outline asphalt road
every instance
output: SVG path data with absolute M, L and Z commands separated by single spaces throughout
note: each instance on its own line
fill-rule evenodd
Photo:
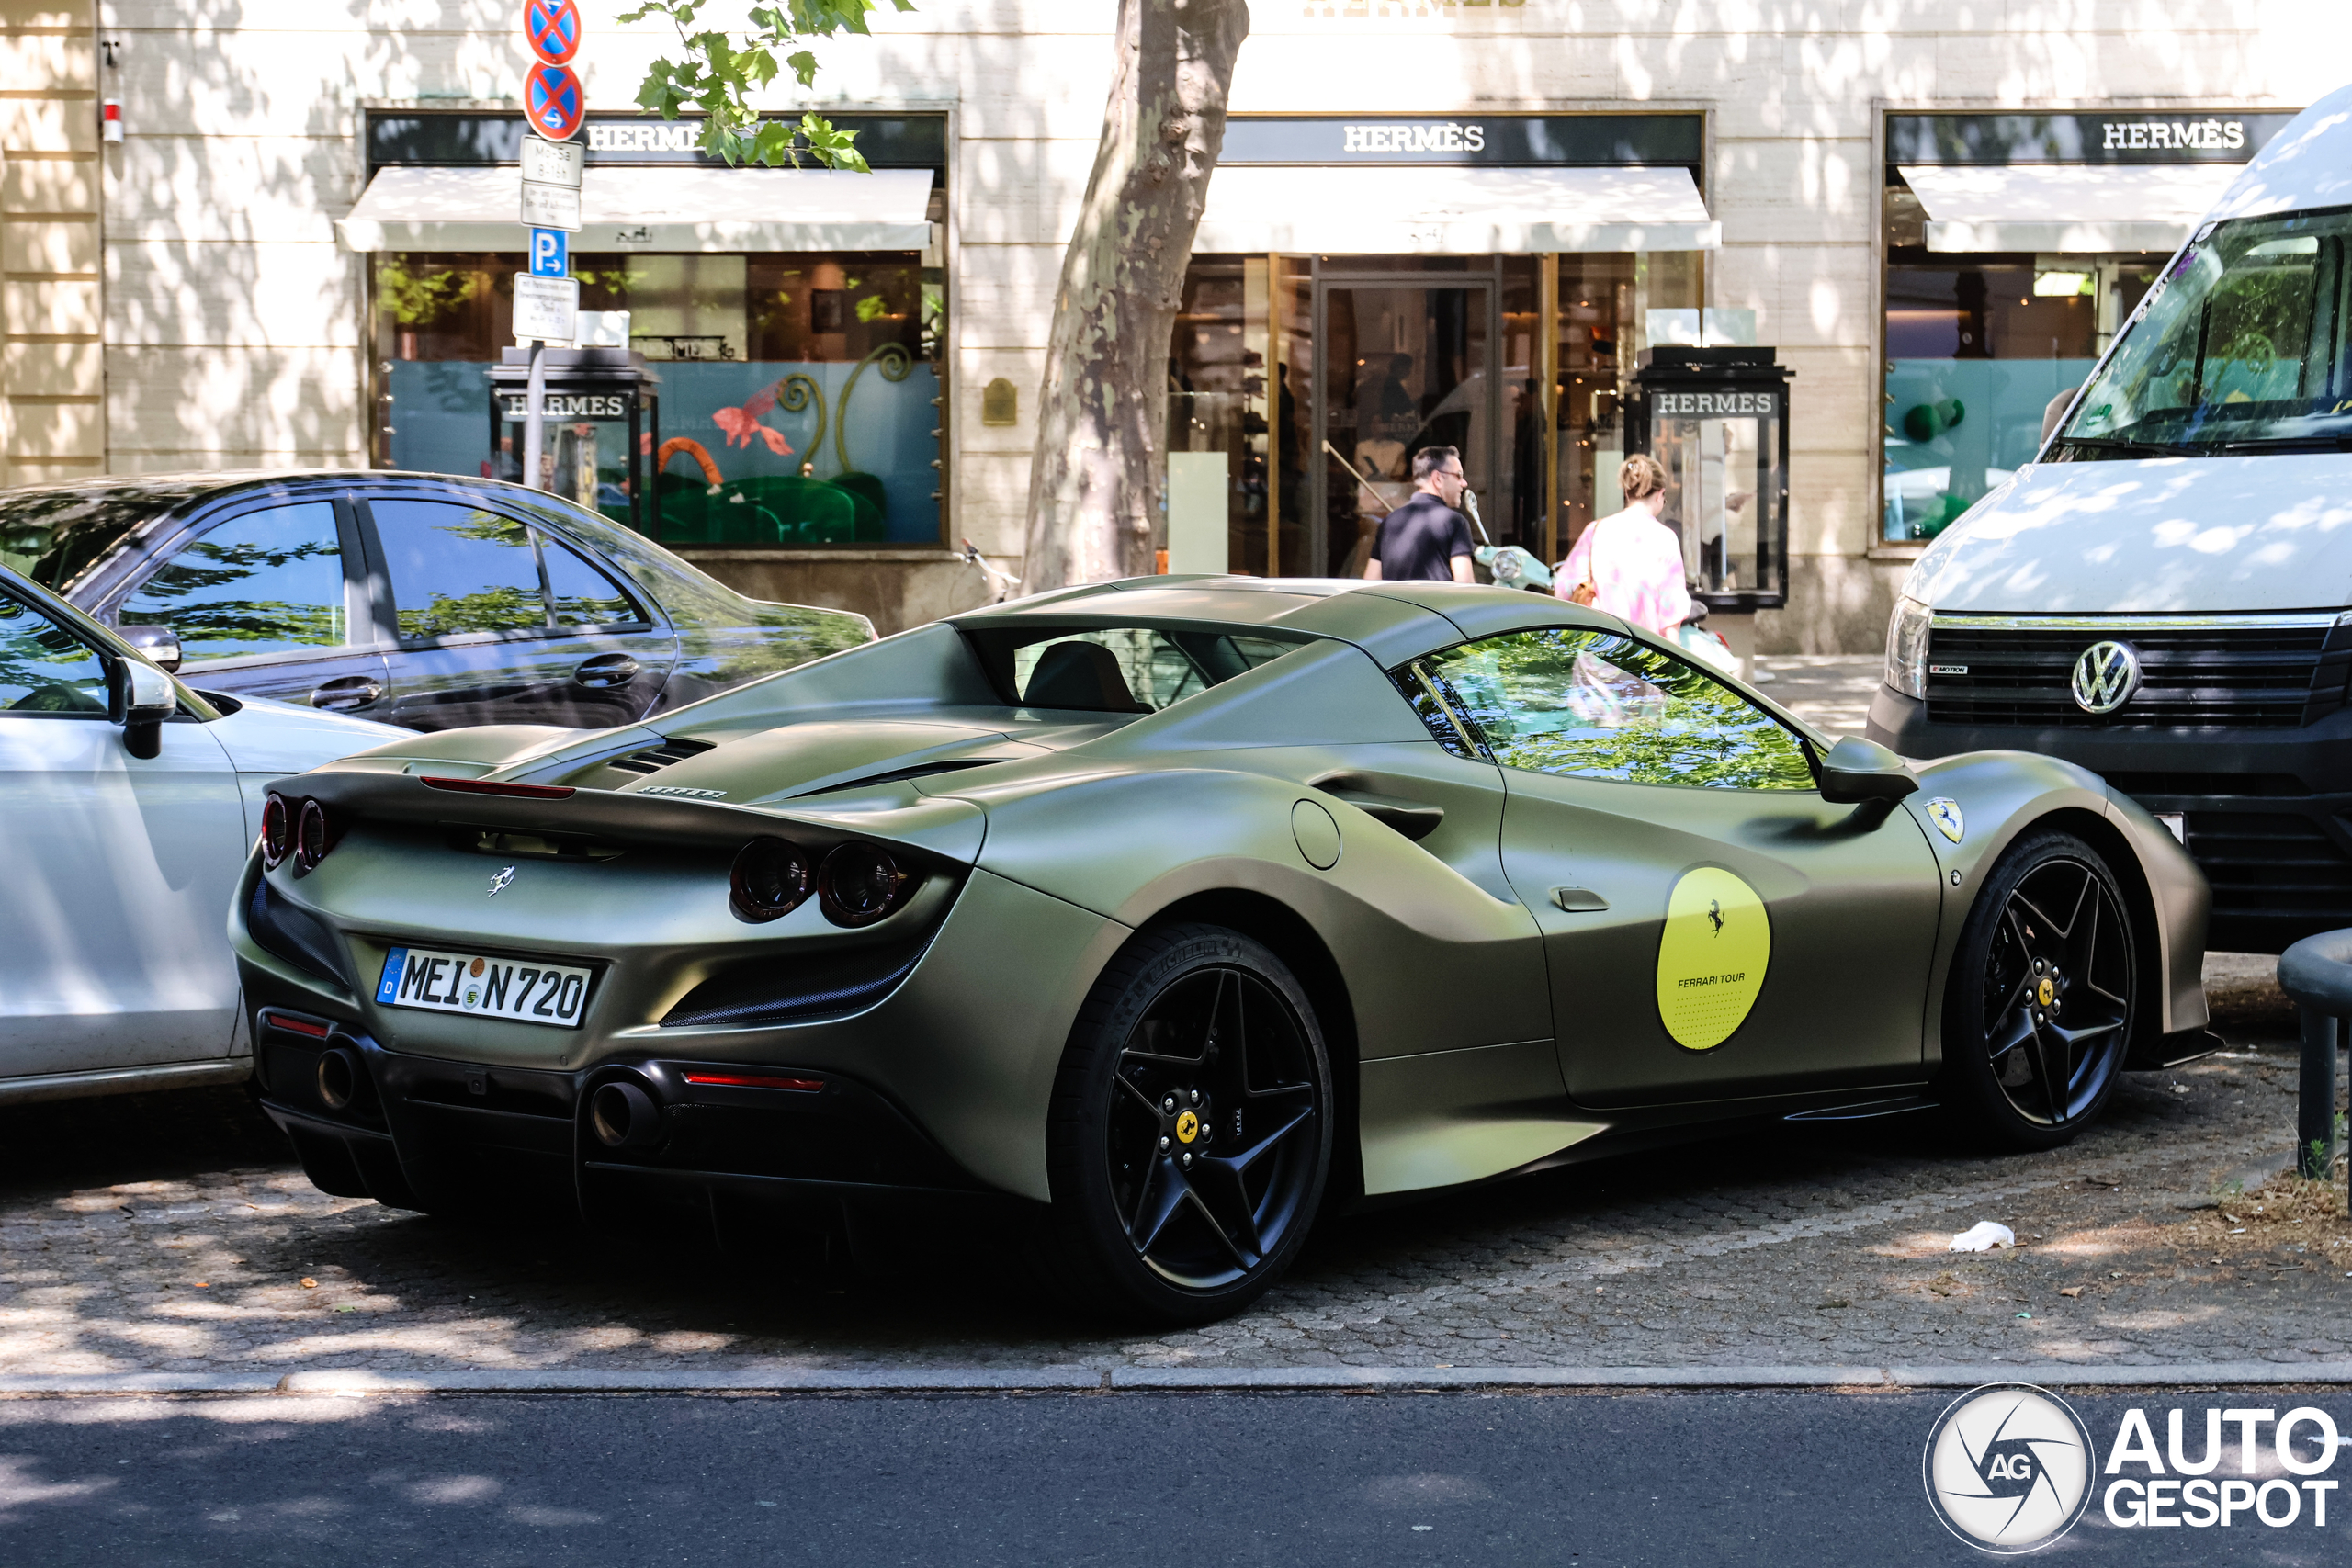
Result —
M 15 1401 L 0 1403 L 0 1560 L 12 1564 L 442 1564 L 864 1563 L 1565 1564 L 1957 1563 L 1984 1560 L 1938 1524 L 1922 1495 L 1921 1447 L 1949 1396 L 1762 1393 L 1595 1395 L 1058 1395 L 960 1397 L 650 1397 Z M 2123 1529 L 2106 1523 L 2097 1504 L 2057 1549 L 2069 1562 L 2282 1565 L 2343 1562 L 2347 1506 L 2340 1492 L 2327 1524 L 2267 1528 L 2245 1517 L 2228 1529 Z M 2234 1389 L 2220 1394 L 2079 1397 L 2072 1401 L 2104 1450 L 2128 1405 L 2148 1406 L 2161 1442 L 2166 1406 L 2188 1405 L 2195 1432 L 2205 1403 L 2286 1409 L 2315 1403 L 2352 1430 L 2346 1393 Z

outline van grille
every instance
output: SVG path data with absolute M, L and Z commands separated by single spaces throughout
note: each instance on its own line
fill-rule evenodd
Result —
M 2210 618 L 2167 623 L 2131 616 L 2106 623 L 2086 618 L 2038 626 L 2026 617 L 1938 618 L 1929 638 L 1927 707 L 1931 723 L 2080 728 L 2278 728 L 2300 727 L 2342 706 L 2347 671 L 2352 670 L 2352 627 L 2337 627 L 2330 615 L 2248 617 L 2238 623 Z M 2111 639 L 2131 645 L 2141 661 L 2142 685 L 2122 707 L 2104 716 L 2086 713 L 2072 699 L 2071 682 L 2075 660 L 2092 644 Z

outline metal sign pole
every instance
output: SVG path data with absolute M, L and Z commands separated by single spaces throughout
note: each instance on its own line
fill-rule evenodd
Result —
M 543 428 L 546 384 L 544 362 L 545 343 L 535 338 L 532 343 L 525 407 L 524 469 L 522 481 L 527 488 L 547 489 L 542 475 Z

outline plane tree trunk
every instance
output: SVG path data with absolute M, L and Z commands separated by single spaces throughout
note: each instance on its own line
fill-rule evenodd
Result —
M 1026 528 L 1023 588 L 1029 592 L 1151 571 L 1154 530 L 1160 513 L 1170 341 L 1187 263 L 1224 135 L 1232 72 L 1250 21 L 1246 0 L 1119 0 L 1114 74 L 1097 156 L 1060 274 L 1041 396 Z

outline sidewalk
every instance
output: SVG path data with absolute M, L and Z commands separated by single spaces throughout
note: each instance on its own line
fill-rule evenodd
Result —
M 841 1284 L 789 1262 L 543 1235 L 469 1231 L 311 1190 L 239 1096 L 223 1092 L 38 1108 L 0 1116 L 0 1374 L 526 1369 L 928 1368 L 1901 1366 L 2029 1360 L 2087 1365 L 2352 1359 L 2352 1225 L 2306 1201 L 2229 1191 L 2250 1169 L 2283 1165 L 2294 1121 L 2290 1014 L 2252 964 L 2222 960 L 2214 980 L 2233 1052 L 2183 1070 L 2127 1079 L 2107 1118 L 2073 1147 L 2052 1155 L 1986 1156 L 1942 1145 L 1920 1117 L 1845 1127 L 1784 1127 L 1601 1163 L 1337 1221 L 1318 1234 L 1296 1274 L 1251 1314 L 1204 1329 L 1168 1335 L 1107 1335 L 1028 1299 L 988 1236 L 910 1280 Z M 1983 1218 L 2011 1225 L 2020 1250 L 1950 1255 L 1945 1240 Z

